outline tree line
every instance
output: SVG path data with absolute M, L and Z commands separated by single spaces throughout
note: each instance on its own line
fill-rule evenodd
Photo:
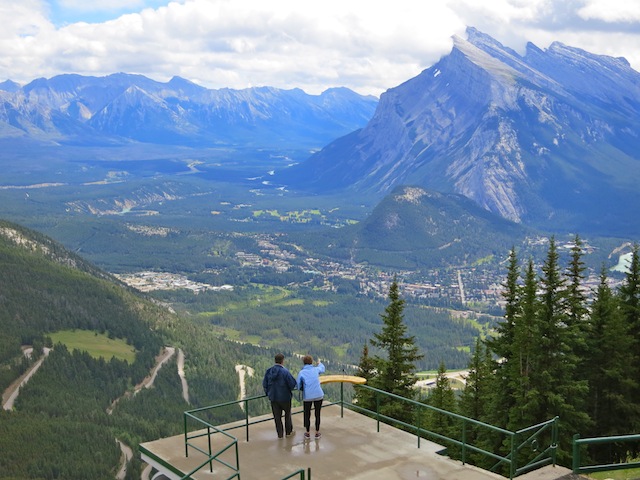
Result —
M 555 238 L 551 238 L 545 260 L 538 271 L 532 259 L 521 266 L 515 248 L 510 251 L 503 293 L 505 304 L 504 316 L 493 335 L 476 341 L 464 389 L 458 396 L 445 376 L 446 366 L 441 362 L 435 386 L 425 398 L 420 398 L 415 387 L 415 361 L 419 358 L 414 338 L 406 335 L 406 327 L 402 320 L 402 301 L 392 287 L 383 331 L 371 340 L 371 345 L 383 346 L 387 355 L 370 357 L 367 344 L 363 349 L 359 365 L 359 374 L 368 378 L 370 385 L 405 397 L 419 400 L 432 406 L 514 432 L 558 417 L 559 443 L 557 450 L 557 462 L 570 466 L 572 437 L 575 433 L 583 437 L 611 436 L 638 433 L 640 429 L 640 263 L 638 245 L 633 246 L 632 258 L 623 282 L 617 289 L 611 288 L 606 268 L 602 266 L 598 285 L 592 295 L 587 295 L 581 238 L 575 236 L 567 265 L 563 268 L 560 264 Z M 637 457 L 640 452 L 640 442 L 602 446 L 592 445 L 585 453 L 590 462 L 614 463 Z M 456 424 L 451 418 L 431 414 L 419 419 L 426 429 L 455 438 Z M 506 447 L 491 432 L 471 429 L 466 440 L 496 453 Z M 382 413 L 392 412 L 408 423 L 418 421 L 413 411 L 399 408 L 398 402 L 387 400 L 388 405 L 381 405 Z M 357 401 L 366 408 L 374 407 L 370 392 L 362 388 L 356 395 Z M 476 462 L 485 468 L 490 468 L 479 457 Z M 455 455 L 455 447 L 451 446 L 450 453 Z

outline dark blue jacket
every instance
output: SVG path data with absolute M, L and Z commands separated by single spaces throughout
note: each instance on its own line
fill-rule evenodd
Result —
M 286 368 L 278 363 L 266 370 L 263 382 L 263 388 L 270 401 L 275 402 L 287 402 L 292 400 L 292 390 L 294 390 L 296 386 L 296 380 Z

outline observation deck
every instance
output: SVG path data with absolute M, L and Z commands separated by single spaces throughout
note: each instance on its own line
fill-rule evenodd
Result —
M 199 480 L 204 479 L 281 480 L 287 478 L 322 480 L 386 480 L 409 479 L 450 480 L 504 480 L 505 477 L 460 462 L 438 454 L 444 447 L 427 440 L 336 404 L 331 404 L 322 408 L 321 439 L 313 439 L 304 441 L 301 408 L 294 408 L 293 422 L 296 433 L 293 437 L 278 439 L 271 414 L 252 418 L 250 426 L 241 421 L 217 427 L 237 438 L 237 449 L 229 448 L 210 464 L 207 455 L 189 447 L 188 458 L 185 453 L 185 434 L 140 444 L 141 458 L 159 472 L 158 478 L 181 479 L 193 472 L 189 478 Z M 523 480 L 551 480 L 580 478 L 571 474 L 571 470 L 562 467 L 549 465 L 517 477 Z M 229 442 L 222 433 L 207 436 L 206 432 L 190 442 L 206 453 L 208 438 L 212 443 L 210 451 L 222 451 Z M 239 464 L 237 473 L 227 465 L 234 466 L 237 459 Z M 204 462 L 204 466 L 194 472 Z M 300 471 L 305 473 L 292 475 Z

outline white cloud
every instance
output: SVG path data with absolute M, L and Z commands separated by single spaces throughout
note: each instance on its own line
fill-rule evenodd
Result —
M 437 2 L 417 2 L 413 0 L 396 0 L 391 4 L 369 0 L 326 0 L 322 2 L 302 2 L 298 0 L 145 0 L 144 9 L 96 23 L 76 22 L 57 28 L 52 24 L 48 5 L 39 0 L 0 0 L 0 50 L 8 53 L 0 58 L 0 80 L 7 78 L 22 82 L 63 73 L 102 75 L 118 72 L 140 73 L 161 81 L 179 75 L 211 88 L 268 85 L 284 88 L 300 87 L 313 94 L 332 86 L 346 86 L 360 92 L 377 94 L 414 76 L 450 51 L 452 34 L 464 35 L 465 25 L 474 26 L 520 52 L 528 40 L 543 48 L 555 40 L 598 53 L 627 57 L 636 67 L 640 66 L 640 29 L 626 28 L 593 29 L 593 19 L 605 20 L 598 1 L 510 0 L 445 0 Z M 94 2 L 59 0 L 58 5 L 77 10 L 93 4 L 98 9 L 116 8 L 121 9 L 143 8 L 143 0 L 101 0 Z
M 578 10 L 578 14 L 583 18 L 587 20 L 601 20 L 607 22 L 635 23 L 640 21 L 640 2 L 627 0 L 588 0 L 585 6 Z

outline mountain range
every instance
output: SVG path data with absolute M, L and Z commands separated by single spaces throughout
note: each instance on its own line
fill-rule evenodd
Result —
M 614 234 L 640 234 L 640 224 L 634 220 L 640 197 L 637 187 L 640 176 L 640 75 L 625 59 L 593 54 L 555 42 L 545 51 L 529 43 L 523 56 L 473 28 L 469 28 L 467 40 L 455 36 L 452 51 L 420 74 L 383 94 L 373 117 L 366 126 L 334 141 L 306 161 L 277 173 L 275 179 L 285 184 L 318 192 L 339 191 L 385 195 L 398 185 L 414 185 L 433 191 L 463 194 L 483 208 L 512 221 L 545 229 Z
M 165 84 L 142 76 L 120 73 L 102 77 L 67 75 L 38 79 L 22 86 L 8 80 L 0 84 L 0 139 L 8 165 L 13 154 L 14 177 L 20 176 L 26 160 L 37 165 L 39 183 L 51 182 L 42 163 L 49 158 L 51 172 L 67 171 L 50 161 L 54 156 L 60 164 L 73 156 L 89 169 L 91 160 L 118 154 L 118 159 L 149 157 L 153 148 L 166 161 L 179 152 L 174 148 L 194 147 L 179 153 L 214 165 L 207 148 L 237 149 L 232 156 L 225 153 L 215 158 L 215 178 L 245 178 L 249 175 L 280 191 L 343 195 L 380 201 L 398 186 L 414 186 L 434 193 L 463 195 L 488 212 L 524 226 L 549 231 L 626 237 L 640 235 L 640 222 L 635 221 L 640 198 L 640 76 L 625 59 L 594 54 L 556 42 L 543 50 L 529 42 L 523 55 L 474 28 L 468 28 L 466 39 L 455 36 L 452 51 L 419 75 L 383 93 L 379 100 L 344 88 L 330 89 L 319 95 L 309 95 L 299 89 L 283 90 L 270 87 L 210 90 L 176 76 Z M 189 172 L 206 181 L 214 166 Z M 269 155 L 282 161 L 262 168 L 262 159 Z M 225 171 L 241 165 L 247 163 L 239 176 Z M 248 164 L 251 149 L 259 162 Z M 297 149 L 293 162 L 285 149 Z M 166 171 L 153 164 L 149 171 Z
M 364 125 L 370 118 L 377 104 L 377 98 L 358 94 L 346 88 L 331 88 L 318 95 L 309 95 L 299 89 L 285 90 L 268 87 L 258 87 L 241 90 L 225 89 L 211 90 L 176 76 L 164 84 L 143 76 L 120 73 L 102 77 L 90 77 L 71 74 L 60 75 L 49 79 L 41 78 L 22 86 L 10 81 L 0 82 L 0 139 L 19 139 L 66 145 L 99 146 L 120 145 L 132 142 L 203 147 L 237 145 L 260 147 L 287 146 L 318 148 L 332 140 Z

